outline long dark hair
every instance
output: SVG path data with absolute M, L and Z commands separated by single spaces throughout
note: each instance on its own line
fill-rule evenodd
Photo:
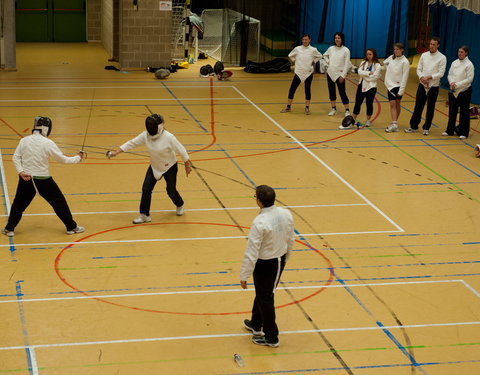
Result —
M 372 65 L 373 64 L 379 63 L 378 57 L 376 49 L 372 48 L 367 48 L 365 52 L 365 56 L 364 59 L 360 65 L 361 66 L 365 66 L 363 65 L 368 64 L 368 62 L 367 55 L 366 57 L 368 51 L 371 51 L 373 55 L 372 61 Z
M 334 35 L 334 39 L 333 41 L 335 46 L 336 46 L 335 39 L 336 36 L 338 35 L 341 39 L 341 46 L 344 46 L 345 42 L 345 38 L 344 33 L 340 32 L 336 32 Z

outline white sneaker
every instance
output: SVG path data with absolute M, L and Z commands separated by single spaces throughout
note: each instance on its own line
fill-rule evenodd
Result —
M 370 127 L 371 125 L 371 121 L 370 120 L 366 120 L 364 126 L 366 127 Z
M 423 135 L 429 135 L 429 130 L 425 129 L 423 131 Z
M 328 113 L 328 116 L 333 116 L 337 113 L 336 109 L 332 108 Z
M 385 130 L 385 132 L 389 133 L 394 132 L 398 132 L 398 128 L 397 124 L 391 123 Z
M 418 129 L 414 129 L 410 127 L 406 129 L 404 129 L 405 134 L 406 133 L 416 133 L 420 131 Z
M 448 136 L 450 135 L 446 132 L 444 132 L 443 131 L 442 136 Z
M 462 135 L 458 137 L 460 138 L 459 139 L 463 140 L 467 138 L 466 136 Z
M 350 116 L 350 111 L 348 110 L 345 111 L 345 116 L 344 117 Z
M 184 213 L 184 208 L 182 205 L 181 207 L 177 207 L 176 210 L 176 215 L 178 216 L 182 216 Z
M 290 107 L 287 107 L 283 108 L 280 112 L 280 113 L 284 113 L 291 112 L 291 108 Z
M 1 233 L 7 236 L 8 237 L 14 237 L 14 232 L 12 231 L 6 230 L 4 227 L 1 231 Z
M 135 224 L 148 223 L 152 221 L 151 217 L 144 214 L 140 214 L 139 216 L 132 221 L 134 225 Z
M 78 233 L 81 233 L 85 231 L 85 227 L 79 226 L 78 226 L 72 230 L 68 231 L 66 231 L 66 234 L 70 235 Z

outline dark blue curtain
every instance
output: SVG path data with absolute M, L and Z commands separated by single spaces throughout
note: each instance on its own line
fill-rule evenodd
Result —
M 446 73 L 441 82 L 443 87 L 448 88 L 447 76 L 451 63 L 458 58 L 457 52 L 459 47 L 463 45 L 468 45 L 470 50 L 469 54 L 469 58 L 475 66 L 475 78 L 472 85 L 473 89 L 472 102 L 480 105 L 480 79 L 476 77 L 480 74 L 480 15 L 477 15 L 470 11 L 466 10 L 459 10 L 453 6 L 446 6 L 443 4 L 435 3 L 429 7 L 432 20 L 432 35 L 440 36 L 440 50 L 447 56 L 447 66 Z
M 345 45 L 350 49 L 352 58 L 362 58 L 366 48 L 376 48 L 379 57 L 385 57 L 393 53 L 393 43 L 398 42 L 404 43 L 407 51 L 408 41 L 408 0 L 302 0 L 300 12 L 300 34 L 307 33 L 311 35 L 313 43 L 324 43 L 333 44 L 333 37 L 335 32 L 340 31 L 345 34 Z

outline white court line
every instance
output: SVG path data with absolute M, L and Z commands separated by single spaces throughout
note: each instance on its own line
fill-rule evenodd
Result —
M 32 374 L 35 375 L 39 375 L 38 367 L 37 362 L 35 348 L 31 346 L 27 346 L 27 349 L 29 353 L 30 357 L 30 365 L 32 369 Z
M 93 102 L 103 102 L 107 101 L 116 102 L 129 101 L 127 102 L 140 101 L 170 101 L 174 102 L 183 101 L 209 101 L 212 99 L 206 98 L 149 98 L 144 98 L 140 99 L 134 98 L 124 98 L 110 99 L 94 99 Z M 17 99 L 19 100 L 11 99 L 0 99 L 0 102 L 92 102 L 92 99 Z M 234 98 L 217 98 L 213 99 L 214 101 L 231 100 L 239 100 L 243 101 L 244 99 L 240 97 L 236 97 Z
M 468 289 L 478 297 L 480 298 L 480 293 L 466 282 L 464 280 L 460 280 Z
M 179 340 L 205 339 L 235 337 L 251 336 L 251 333 L 235 333 L 233 334 L 221 334 L 203 335 L 181 336 L 161 337 L 130 339 L 81 342 L 31 345 L 28 347 L 37 349 L 40 348 L 51 348 L 96 345 L 116 344 L 147 342 L 174 341 Z M 413 328 L 429 328 L 438 327 L 459 326 L 480 325 L 480 321 L 472 321 L 468 322 L 433 323 L 429 324 L 408 325 L 378 326 L 358 327 L 332 328 L 305 330 L 281 331 L 280 334 L 297 334 L 316 333 L 320 332 L 324 333 L 329 332 L 345 332 L 368 331 Z M 12 346 L 8 347 L 0 347 L 0 350 L 19 350 L 29 348 L 25 346 Z
M 63 297 L 41 298 L 22 299 L 22 303 L 29 302 L 37 302 L 58 301 L 71 300 L 94 299 L 100 299 L 130 297 L 157 296 L 162 295 L 204 294 L 240 292 L 244 292 L 246 291 L 240 288 L 233 289 L 200 290 L 186 291 L 157 292 L 145 293 L 118 294 L 108 295 L 98 295 Z M 294 290 L 311 289 L 334 288 L 355 287 L 378 286 L 408 285 L 417 284 L 455 283 L 463 283 L 463 280 L 434 280 L 430 281 L 420 281 L 402 282 L 380 283 L 349 284 L 343 285 L 325 285 L 280 287 L 276 288 L 276 290 Z M 8 300 L 0 301 L 0 303 L 14 303 L 18 302 L 17 298 L 12 300 Z M 253 288 L 245 290 L 248 292 L 254 292 Z
M 293 208 L 308 208 L 331 207 L 338 207 L 361 206 L 369 206 L 365 203 L 354 203 L 350 204 L 336 204 L 314 205 L 281 206 L 289 209 Z M 212 211 L 225 211 L 225 209 L 230 210 L 259 210 L 258 206 L 254 207 L 237 207 L 215 208 L 210 208 L 186 209 L 185 211 L 191 212 Z M 79 212 L 75 212 L 71 215 L 84 215 L 113 214 L 134 213 L 138 214 L 138 210 L 133 211 L 101 211 Z M 52 212 L 48 213 L 43 213 L 23 214 L 23 216 L 56 216 L 56 214 Z M 152 210 L 149 212 L 175 212 L 175 210 Z M 4 214 L 0 214 L 0 216 L 9 216 Z
M 87 244 L 95 244 L 118 243 L 154 242 L 184 241 L 211 240 L 238 239 L 244 239 L 249 238 L 246 236 L 222 236 L 218 237 L 203 237 L 181 238 L 165 238 L 143 239 L 117 240 L 93 241 L 81 241 L 59 242 L 30 243 L 25 243 L 15 244 L 15 247 L 46 246 L 55 245 L 63 245 L 78 244 L 82 245 Z M 339 235 L 362 234 L 396 233 L 399 231 L 392 230 L 387 231 L 375 231 L 353 232 L 324 233 L 294 234 L 298 237 L 312 237 L 316 236 Z M 9 247 L 12 245 L 0 245 L 0 247 Z
M 315 159 L 319 162 L 351 190 L 364 201 L 367 203 L 376 211 L 395 227 L 400 232 L 404 232 L 404 230 L 362 194 L 354 187 L 341 176 L 337 172 L 321 159 L 302 143 L 270 116 L 266 113 L 245 95 L 237 88 L 234 86 L 231 87 L 237 92 L 247 101 L 255 108 L 267 118 L 275 125 L 286 134 Z
M 9 199 L 8 188 L 7 186 L 5 173 L 1 149 L 0 150 L 0 173 L 2 181 L 2 187 L 4 194 L 4 200 L 6 211 L 7 213 L 1 216 L 9 216 L 11 207 Z
M 67 86 L 33 87 L 0 87 L 0 90 L 45 90 L 60 89 L 65 90 L 88 89 L 155 89 L 164 90 L 165 86 L 160 86 L 80 86 Z M 203 88 L 210 89 L 210 84 L 203 84 L 201 85 L 194 85 L 190 86 L 180 85 L 176 86 L 172 85 L 168 85 L 168 88 Z M 230 88 L 233 86 L 225 86 L 215 86 L 215 89 L 220 88 Z

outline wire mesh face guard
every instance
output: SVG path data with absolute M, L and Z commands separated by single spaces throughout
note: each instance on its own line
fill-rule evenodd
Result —
M 152 114 L 146 118 L 145 124 L 146 128 L 147 131 L 150 136 L 154 136 L 161 133 L 163 130 L 163 126 L 164 120 L 162 116 L 157 114 Z
M 32 133 L 35 131 L 39 131 L 43 136 L 47 137 L 50 135 L 52 127 L 52 122 L 50 118 L 46 117 L 37 116 L 34 120 L 34 127 L 32 131 Z

